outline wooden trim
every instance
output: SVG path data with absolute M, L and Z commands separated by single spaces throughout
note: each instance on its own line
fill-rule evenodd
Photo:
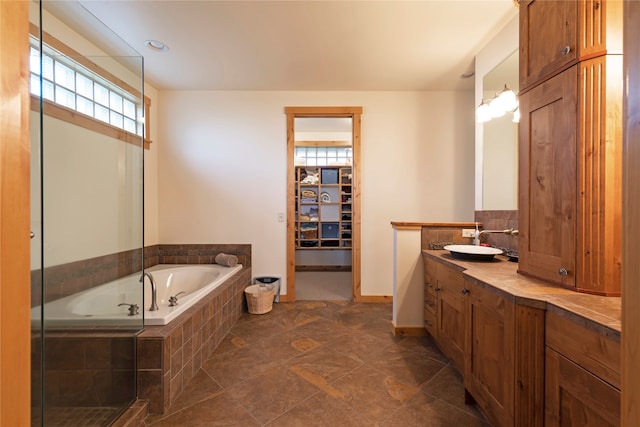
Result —
M 295 208 L 294 204 L 295 198 L 295 169 L 294 158 L 295 138 L 294 121 L 295 117 L 352 117 L 352 145 L 353 159 L 352 170 L 353 174 L 352 183 L 352 245 L 351 249 L 352 257 L 352 274 L 353 300 L 357 302 L 363 301 L 368 302 L 371 297 L 362 297 L 361 292 L 361 166 L 361 121 L 362 107 L 285 107 L 285 112 L 287 116 L 287 296 L 286 301 L 295 302 Z M 377 297 L 373 297 L 377 302 L 381 300 Z
M 330 146 L 345 147 L 349 147 L 352 145 L 351 141 L 295 141 L 295 147 L 321 147 Z M 339 166 L 350 166 L 348 165 L 336 165 Z M 332 166 L 331 164 L 327 166 Z
M 295 117 L 294 113 L 287 112 L 287 116 L 286 121 L 287 125 L 287 239 L 286 250 L 287 254 L 286 258 L 287 266 L 286 295 L 281 295 L 281 300 L 285 300 L 288 302 L 295 302 L 296 287 L 295 278 L 295 225 L 296 221 L 295 216 L 295 168 L 294 164 L 295 138 L 294 121 Z
M 389 303 L 393 302 L 393 296 L 383 295 L 360 295 L 356 301 L 358 302 L 373 303 Z
M 426 329 L 422 327 L 399 327 L 392 324 L 392 332 L 394 336 L 418 337 L 427 335 Z
M 362 114 L 362 107 L 285 107 L 285 113 L 289 115 L 290 114 L 296 117 L 349 117 Z
M 373 302 L 362 296 L 361 275 L 361 194 L 362 184 L 361 173 L 362 169 L 361 160 L 361 119 L 362 107 L 352 107 L 352 138 L 353 142 L 352 151 L 353 155 L 352 186 L 352 269 L 353 297 L 355 302 Z
M 86 57 L 65 44 L 48 33 L 42 31 L 42 41 L 49 46 L 64 55 L 73 58 L 73 61 L 79 64 L 113 84 L 134 96 L 142 99 L 143 103 L 144 123 L 144 148 L 149 149 L 152 142 L 150 131 L 150 113 L 151 99 L 135 88 L 93 62 Z M 134 134 L 138 139 L 140 136 L 129 132 L 62 106 L 47 100 L 43 101 L 62 111 L 57 112 L 45 106 L 45 114 L 102 134 L 127 142 L 139 145 L 139 142 L 132 142 Z M 31 22 L 29 28 L 30 34 L 35 37 L 40 37 L 40 29 Z M 39 111 L 39 98 L 32 96 L 31 107 L 33 111 Z M 132 136 L 123 137 L 124 133 Z
M 66 56 L 71 57 L 73 61 L 81 65 L 115 85 L 123 89 L 129 93 L 139 98 L 142 98 L 142 92 L 106 70 L 90 60 L 84 55 L 75 50 L 45 31 L 42 31 L 42 40 L 45 44 Z M 33 24 L 30 24 L 30 34 L 38 38 L 40 33 L 39 28 Z
M 55 103 L 49 100 L 43 99 L 44 114 L 60 120 L 101 134 L 134 145 L 139 146 L 143 138 L 139 135 L 134 134 L 100 121 L 71 109 Z M 40 100 L 38 97 L 31 95 L 30 109 L 35 112 L 40 112 Z M 150 141 L 144 140 L 145 149 L 150 149 Z
M 0 1 L 0 101 L 0 220 L 0 419 L 0 426 L 30 426 L 30 375 L 31 371 L 30 344 L 30 243 L 29 233 L 30 225 L 29 200 L 30 186 L 29 85 L 28 2 L 18 1 Z
M 621 342 L 622 346 L 621 383 L 622 401 L 621 406 L 622 426 L 640 426 L 640 383 L 637 379 L 637 371 L 640 364 L 640 288 L 640 262 L 640 193 L 640 167 L 640 143 L 640 69 L 640 46 L 637 42 L 640 38 L 640 3 L 635 0 L 625 0 L 624 5 L 624 74 L 625 88 L 623 93 L 629 94 L 624 98 L 623 129 L 623 169 L 622 186 L 623 190 L 622 223 L 622 331 Z

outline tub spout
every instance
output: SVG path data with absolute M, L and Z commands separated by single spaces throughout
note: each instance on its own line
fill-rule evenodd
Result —
M 140 279 L 140 283 L 144 283 L 144 280 L 145 276 L 149 278 L 150 283 L 151 287 L 151 298 L 152 296 L 151 305 L 148 311 L 156 311 L 159 309 L 157 304 L 157 300 L 156 285 L 153 277 L 151 273 L 149 272 L 144 272 Z

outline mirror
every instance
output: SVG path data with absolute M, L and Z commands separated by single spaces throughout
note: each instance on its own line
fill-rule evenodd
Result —
M 501 117 L 493 118 L 489 121 L 482 124 L 483 141 L 482 150 L 482 210 L 517 210 L 518 152 L 518 124 L 513 121 L 513 114 L 507 113 Z M 518 50 L 516 50 L 483 77 L 483 99 L 492 99 L 495 95 L 503 90 L 506 85 L 517 94 L 519 89 L 518 84 L 518 69 L 519 59 Z

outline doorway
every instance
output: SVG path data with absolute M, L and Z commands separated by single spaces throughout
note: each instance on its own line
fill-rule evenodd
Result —
M 310 280 L 314 281 L 314 286 L 325 287 L 328 297 L 319 299 L 331 299 L 331 295 L 346 294 L 349 300 L 359 301 L 361 297 L 360 189 L 361 149 L 360 131 L 362 107 L 286 107 L 287 123 L 287 293 L 282 299 L 291 302 L 297 299 L 298 279 L 301 285 Z M 348 289 L 338 289 L 340 281 L 347 281 Z M 322 289 L 316 289 L 310 295 L 322 294 Z M 328 271 L 332 280 L 326 281 Z

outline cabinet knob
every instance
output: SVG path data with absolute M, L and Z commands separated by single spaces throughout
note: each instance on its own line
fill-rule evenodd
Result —
M 566 46 L 561 49 L 561 53 L 562 55 L 566 55 L 571 52 L 571 48 L 570 46 Z
M 428 320 L 424 320 L 424 324 L 428 326 L 432 326 L 432 323 Z
M 442 289 L 438 287 L 437 287 L 433 289 L 437 292 L 438 292 Z
M 568 270 L 564 268 L 560 268 L 558 272 L 559 274 L 560 275 L 564 277 L 568 275 Z
M 462 288 L 461 293 L 464 295 L 469 293 L 469 290 L 465 288 Z

